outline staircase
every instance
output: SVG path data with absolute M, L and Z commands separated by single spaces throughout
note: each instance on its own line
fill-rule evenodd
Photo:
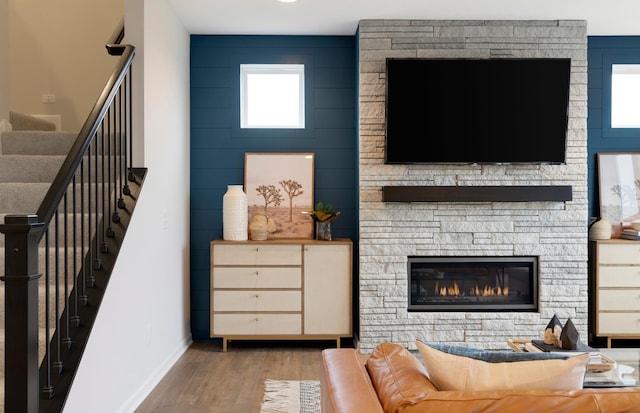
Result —
M 0 331 L 1 351 L 0 374 L 7 377 L 2 386 L 3 412 L 57 413 L 62 411 L 92 329 L 146 174 L 146 168 L 134 168 L 132 164 L 132 64 L 136 47 L 121 44 L 124 34 L 124 19 L 105 45 L 109 54 L 118 57 L 114 70 L 79 132 L 19 131 L 2 132 L 0 136 L 0 316 L 4 329 Z
M 38 348 L 40 412 L 59 412 L 63 405 L 109 279 L 144 178 L 144 171 L 137 168 L 128 168 L 128 175 L 120 165 L 124 164 L 123 156 L 112 148 L 121 146 L 119 134 L 108 137 L 102 133 L 95 137 L 76 172 L 73 185 L 68 188 L 38 247 L 38 273 L 43 275 L 38 279 Z M 76 141 L 78 134 L 73 132 L 14 131 L 1 133 L 0 141 L 0 225 L 11 214 L 23 215 L 32 211 L 38 211 L 60 169 L 65 166 L 66 154 Z M 0 413 L 4 412 L 5 372 L 4 340 L 5 336 L 5 282 L 0 282 L 0 402 Z M 6 237 L 0 235 L 0 276 L 5 274 Z
M 8 214 L 24 213 L 28 211 L 35 212 L 54 178 L 61 166 L 70 148 L 77 136 L 77 132 L 52 132 L 33 130 L 22 130 L 1 133 L 0 139 L 0 223 L 4 221 L 4 217 Z M 4 401 L 4 374 L 5 370 L 4 339 L 5 318 L 4 316 L 5 284 L 0 282 L 0 395 Z M 40 304 L 41 312 L 39 316 L 40 322 L 40 360 L 44 354 L 45 333 L 44 324 L 44 306 Z M 0 237 L 0 273 L 4 275 L 5 265 L 5 237 Z M 40 248 L 40 263 L 44 263 L 44 248 Z M 44 288 L 40 288 L 41 295 L 40 302 L 44 304 Z M 44 284 L 44 277 L 39 282 Z

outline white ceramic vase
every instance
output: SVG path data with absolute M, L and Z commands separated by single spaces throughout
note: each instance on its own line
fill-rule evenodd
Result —
M 228 185 L 227 191 L 223 197 L 223 240 L 244 241 L 248 239 L 248 211 L 247 196 L 243 190 L 243 185 Z

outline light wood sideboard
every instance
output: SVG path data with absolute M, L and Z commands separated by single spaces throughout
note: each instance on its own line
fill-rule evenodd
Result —
M 619 239 L 590 241 L 591 295 L 591 314 L 594 336 L 607 338 L 607 347 L 611 348 L 611 340 L 618 338 L 640 338 L 640 241 L 634 241 Z
M 232 340 L 334 340 L 339 348 L 341 337 L 352 337 L 352 240 L 342 239 L 330 241 L 273 239 L 264 241 L 233 241 L 213 240 L 210 245 L 211 273 L 211 313 L 210 336 L 223 339 L 223 351 L 227 352 L 227 342 Z

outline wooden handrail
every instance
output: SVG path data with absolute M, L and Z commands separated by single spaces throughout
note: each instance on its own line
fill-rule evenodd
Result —
M 101 122 L 126 74 L 135 54 L 135 46 L 125 45 L 123 55 L 85 122 L 67 157 L 63 163 L 50 188 L 46 194 L 36 214 L 41 222 L 48 226 L 55 211 L 73 178 L 75 173 L 91 143 L 91 140 L 100 126 Z
M 121 55 L 124 48 L 121 44 L 124 38 L 125 34 L 124 17 L 118 25 L 112 34 L 109 38 L 105 46 L 107 50 L 110 55 Z

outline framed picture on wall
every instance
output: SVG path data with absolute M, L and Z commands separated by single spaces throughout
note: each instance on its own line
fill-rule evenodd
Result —
M 314 153 L 287 153 L 245 152 L 245 179 L 244 186 L 247 196 L 249 224 L 256 214 L 264 214 L 275 223 L 276 229 L 269 234 L 269 238 L 313 238 L 314 234 L 313 220 L 306 212 L 313 210 L 314 204 Z
M 600 209 L 600 216 L 607 219 L 612 225 L 612 236 L 618 237 L 622 228 L 622 223 L 628 223 L 634 221 L 640 221 L 640 153 L 597 153 L 599 187 Z

